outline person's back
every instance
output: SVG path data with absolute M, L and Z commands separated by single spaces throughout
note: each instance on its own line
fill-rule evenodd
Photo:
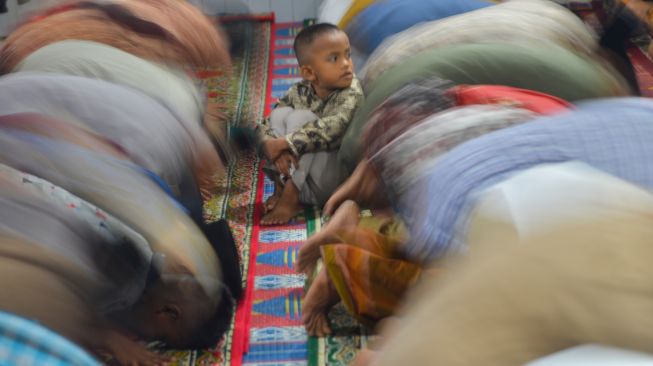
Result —
M 456 234 L 465 229 L 468 210 L 475 199 L 475 193 L 505 179 L 514 173 L 541 164 L 578 160 L 628 181 L 646 187 L 653 187 L 653 172 L 647 163 L 653 155 L 653 149 L 648 142 L 653 136 L 653 125 L 649 124 L 653 111 L 653 103 L 643 98 L 625 98 L 588 103 L 575 111 L 541 119 L 519 126 L 495 132 L 460 145 L 442 158 L 425 179 L 415 184 L 403 198 L 399 208 L 411 229 L 411 244 L 406 247 L 412 257 L 430 260 L 463 245 L 456 238 Z M 431 204 L 414 205 L 417 200 L 423 202 L 425 196 Z
M 524 174 L 539 178 L 531 182 L 531 195 L 509 198 L 540 218 L 537 229 L 524 235 L 521 226 L 532 216 L 501 222 L 512 232 L 520 231 L 520 235 L 503 235 L 506 231 L 494 221 L 482 223 L 474 219 L 471 224 L 478 229 L 477 235 L 469 239 L 470 249 L 469 255 L 449 263 L 446 275 L 424 286 L 408 301 L 401 321 L 387 337 L 374 365 L 396 365 L 401 363 L 413 365 L 521 365 L 543 356 L 581 344 L 594 343 L 648 352 L 653 351 L 650 331 L 653 321 L 650 311 L 653 285 L 650 261 L 653 256 L 652 235 L 653 196 L 646 190 L 609 175 L 578 165 L 562 164 L 530 169 Z M 538 201 L 543 196 L 566 200 L 565 207 L 577 213 L 560 219 L 553 208 Z M 569 190 L 579 192 L 578 199 L 569 196 Z

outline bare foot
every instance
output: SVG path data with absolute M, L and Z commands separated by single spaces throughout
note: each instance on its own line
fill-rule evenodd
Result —
M 274 179 L 274 192 L 266 201 L 264 205 L 264 209 L 266 213 L 272 211 L 276 205 L 278 201 L 281 196 L 283 189 L 284 188 L 279 177 L 277 175 Z
M 275 192 L 265 201 L 264 206 L 265 213 L 272 211 L 276 205 L 280 197 L 280 195 Z
M 346 226 L 353 225 L 358 225 L 360 210 L 358 206 L 355 202 L 348 200 L 340 206 L 324 228 L 310 237 L 301 247 L 298 253 L 298 258 L 296 264 L 296 271 L 307 275 L 311 275 L 315 269 L 316 263 L 320 256 L 320 246 L 327 244 L 337 243 L 341 240 L 337 234 L 339 230 Z
M 331 333 L 331 329 L 328 320 L 327 316 L 329 309 L 339 302 L 339 296 L 333 285 L 328 277 L 326 270 L 322 269 L 312 284 L 302 302 L 302 321 L 306 328 L 308 335 L 312 336 L 323 337 Z
M 299 190 L 291 180 L 289 180 L 285 183 L 283 191 L 279 199 L 273 209 L 264 216 L 261 220 L 261 225 L 276 225 L 285 224 L 302 211 L 303 207 L 299 202 Z
M 357 166 L 351 177 L 344 182 L 329 199 L 324 206 L 323 213 L 326 217 L 332 215 L 339 206 L 346 200 L 352 200 L 361 205 L 385 205 L 385 198 L 383 194 L 380 190 L 379 180 L 376 173 L 367 160 L 363 159 Z

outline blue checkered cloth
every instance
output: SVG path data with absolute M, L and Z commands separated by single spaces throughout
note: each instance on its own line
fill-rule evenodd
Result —
M 494 132 L 460 145 L 444 156 L 426 178 L 416 184 L 401 200 L 398 209 L 410 227 L 411 241 L 406 247 L 407 255 L 417 261 L 428 262 L 452 251 L 466 250 L 460 233 L 464 233 L 475 198 L 479 192 L 521 171 L 541 164 L 571 161 L 581 161 L 615 176 L 649 189 L 653 187 L 653 100 L 641 98 L 615 98 L 581 104 L 577 110 L 550 117 L 544 117 L 522 125 Z
M 0 312 L 0 365 L 5 366 L 66 366 L 70 365 L 89 366 L 101 366 L 98 362 L 81 348 L 64 338 L 36 323 L 5 312 Z

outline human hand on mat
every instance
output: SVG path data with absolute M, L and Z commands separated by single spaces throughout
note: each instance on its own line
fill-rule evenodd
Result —
M 118 364 L 126 366 L 129 365 L 145 365 L 150 366 L 169 365 L 172 360 L 168 357 L 148 350 L 144 343 L 134 340 L 116 331 L 109 331 L 106 335 L 105 344 L 105 348 L 111 355 Z
M 274 164 L 280 173 L 285 176 L 290 176 L 291 172 L 291 167 L 298 168 L 298 161 L 296 157 L 289 151 L 281 153 L 279 157 L 275 160 Z
M 276 162 L 280 155 L 285 152 L 290 152 L 290 146 L 285 138 L 281 137 L 282 138 L 276 138 L 268 139 L 263 142 L 263 150 L 268 160 L 272 162 Z

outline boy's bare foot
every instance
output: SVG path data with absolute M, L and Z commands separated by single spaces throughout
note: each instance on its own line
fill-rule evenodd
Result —
M 276 205 L 280 197 L 280 195 L 275 192 L 265 201 L 264 206 L 264 212 L 266 213 L 272 211 Z
M 366 159 L 363 159 L 357 166 L 352 174 L 334 193 L 325 204 L 323 209 L 323 213 L 326 217 L 332 215 L 343 202 L 347 200 L 352 200 L 361 205 L 370 205 L 372 206 L 385 204 L 385 199 L 380 189 L 379 180 L 374 170 Z
M 274 192 L 266 201 L 264 205 L 264 212 L 266 213 L 272 211 L 276 205 L 279 199 L 280 198 L 284 187 L 279 177 L 278 176 L 274 178 Z
M 301 247 L 298 253 L 298 258 L 296 264 L 296 268 L 297 272 L 304 273 L 308 275 L 312 274 L 315 268 L 317 260 L 320 258 L 320 246 L 327 244 L 334 244 L 341 240 L 337 234 L 339 230 L 346 226 L 357 225 L 359 220 L 360 210 L 358 206 L 354 201 L 347 200 L 338 208 L 333 216 L 324 228 L 310 237 Z
M 272 210 L 265 215 L 261 220 L 261 225 L 275 225 L 286 224 L 294 217 L 301 212 L 303 208 L 299 201 L 299 191 L 295 184 L 289 179 L 285 184 L 281 195 Z
M 339 302 L 339 296 L 333 285 L 328 277 L 326 270 L 323 268 L 318 275 L 312 284 L 302 302 L 302 321 L 306 328 L 308 335 L 312 336 L 323 337 L 331 333 L 331 329 L 328 320 L 327 316 L 329 309 Z

